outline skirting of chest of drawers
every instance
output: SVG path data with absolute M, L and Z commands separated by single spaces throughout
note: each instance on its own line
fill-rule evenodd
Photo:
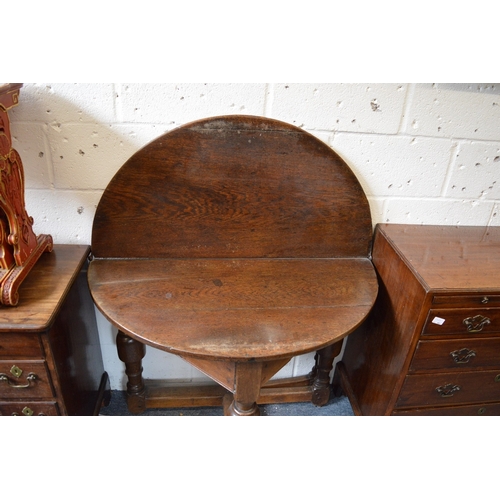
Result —
M 392 412 L 392 416 L 496 416 L 500 415 L 500 403 L 486 403 L 488 404 L 470 405 L 464 405 L 445 407 L 434 407 L 411 409 L 396 410 Z

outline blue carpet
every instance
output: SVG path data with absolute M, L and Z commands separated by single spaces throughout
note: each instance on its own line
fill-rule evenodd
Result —
M 261 416 L 354 416 L 352 408 L 347 397 L 342 396 L 335 398 L 331 398 L 329 402 L 323 407 L 317 407 L 310 403 L 296 403 L 276 404 L 260 405 Z M 139 416 L 223 416 L 223 412 L 222 407 L 200 407 L 198 408 L 158 409 L 149 409 Z M 100 415 L 107 416 L 135 416 L 128 411 L 126 403 L 126 396 L 125 391 L 111 391 L 111 400 L 109 405 L 101 409 Z

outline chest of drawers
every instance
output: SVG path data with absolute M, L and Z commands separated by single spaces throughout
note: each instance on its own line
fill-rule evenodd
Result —
M 35 415 L 95 415 L 109 396 L 109 384 L 107 375 L 104 370 L 93 305 L 87 285 L 86 270 L 89 247 L 81 245 L 55 245 L 53 251 L 42 256 L 23 283 L 19 291 L 20 299 L 17 307 L 0 306 L 0 415 L 30 416 Z
M 376 227 L 372 256 L 379 279 L 379 296 L 369 318 L 361 328 L 348 337 L 342 362 L 338 363 L 334 384 L 343 386 L 350 399 L 355 413 L 363 415 L 500 415 L 500 228 L 449 226 L 420 226 L 383 224 Z

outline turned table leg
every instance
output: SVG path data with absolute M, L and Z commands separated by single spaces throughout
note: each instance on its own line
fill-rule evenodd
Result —
M 312 403 L 316 406 L 323 406 L 328 403 L 330 396 L 330 373 L 332 369 L 334 359 L 340 354 L 343 342 L 343 340 L 336 343 L 318 351 L 317 350 L 316 357 L 315 376 L 312 389 Z
M 257 363 L 248 362 L 246 363 L 237 363 L 235 374 L 235 388 L 233 396 L 233 400 L 226 411 L 226 415 L 235 416 L 260 416 L 260 411 L 256 402 L 259 396 L 262 382 L 262 363 Z
M 117 337 L 117 347 L 119 359 L 125 363 L 125 372 L 128 378 L 127 387 L 127 403 L 130 413 L 139 414 L 144 412 L 146 408 L 146 391 L 144 381 L 142 375 L 142 360 L 145 355 L 145 346 L 141 343 L 127 336 L 123 332 L 119 331 Z

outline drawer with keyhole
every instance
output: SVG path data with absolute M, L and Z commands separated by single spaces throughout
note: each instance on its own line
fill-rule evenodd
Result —
M 500 332 L 500 308 L 492 308 L 490 309 L 432 309 L 430 310 L 422 332 L 423 335 L 469 335 L 486 334 Z
M 21 336 L 19 333 L 7 332 L 0 332 L 0 359 L 41 359 L 44 357 L 39 336 L 36 334 L 23 333 Z
M 0 416 L 55 416 L 60 415 L 56 402 L 43 402 L 21 401 L 22 402 L 0 403 Z
M 27 361 L 19 360 L 11 361 L 0 361 L 0 399 L 49 398 L 54 396 L 47 367 L 44 361 L 34 360 Z

